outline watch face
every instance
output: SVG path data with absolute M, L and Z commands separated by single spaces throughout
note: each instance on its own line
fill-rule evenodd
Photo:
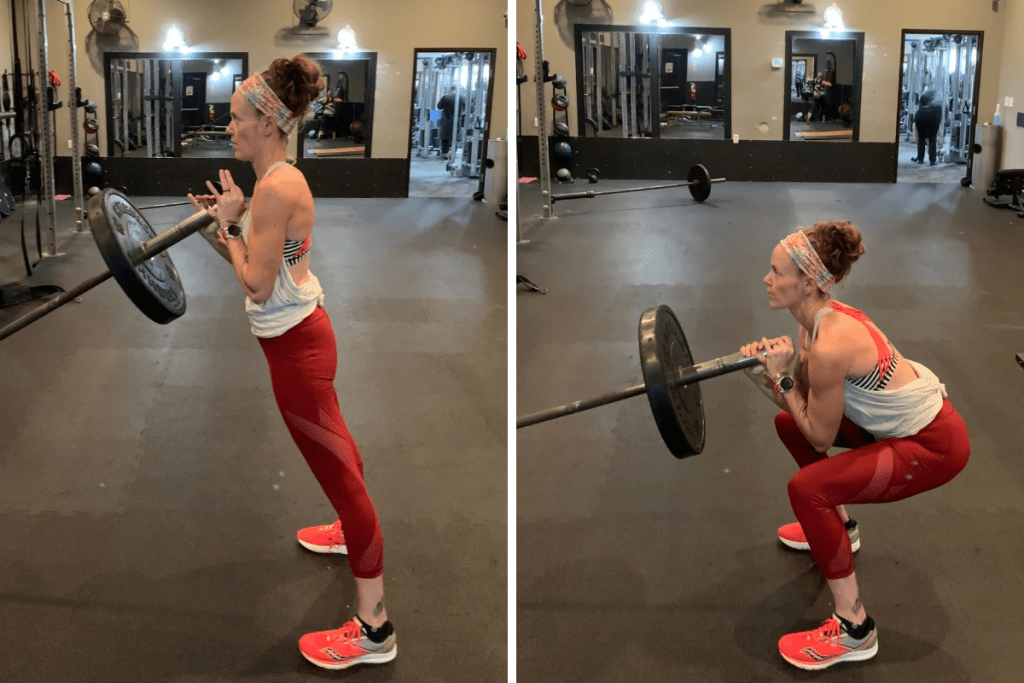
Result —
M 788 391 L 792 389 L 794 385 L 794 381 L 793 378 L 787 376 L 782 378 L 781 378 L 779 383 L 780 387 L 783 391 Z
M 236 224 L 232 224 L 228 227 L 227 231 L 229 235 L 236 238 L 241 236 L 242 230 L 240 226 Z

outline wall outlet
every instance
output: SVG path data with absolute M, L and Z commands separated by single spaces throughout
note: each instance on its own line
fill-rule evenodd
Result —
M 70 138 L 67 142 L 68 149 L 73 149 L 72 139 L 71 141 Z
M 733 133 L 732 140 L 734 144 L 738 144 L 740 138 L 739 134 L 734 134 Z
M 1005 101 L 1004 106 L 1007 107 L 1013 107 L 1014 98 L 1012 97 L 1005 97 Z

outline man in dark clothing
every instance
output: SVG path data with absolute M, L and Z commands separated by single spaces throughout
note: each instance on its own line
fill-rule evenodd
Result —
M 923 164 L 924 160 L 925 144 L 927 139 L 929 157 L 931 166 L 936 165 L 937 152 L 936 147 L 936 141 L 942 121 L 942 104 L 936 100 L 936 94 L 932 91 L 927 91 L 920 97 L 920 105 L 913 122 L 917 129 L 917 141 L 918 149 L 917 156 L 911 160 Z
M 442 96 L 437 105 L 437 109 L 441 110 L 441 117 L 439 123 L 439 129 L 441 141 L 441 152 L 442 158 L 448 154 L 449 147 L 453 134 L 455 110 L 456 104 L 456 88 L 452 87 L 449 93 Z M 458 107 L 460 119 L 464 116 L 466 111 L 466 101 L 465 96 L 460 95 L 458 98 Z

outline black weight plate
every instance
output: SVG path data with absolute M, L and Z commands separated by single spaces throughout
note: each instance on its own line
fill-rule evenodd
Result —
M 684 333 L 675 315 L 668 306 L 661 305 L 644 311 L 639 322 L 639 347 L 641 364 L 650 405 L 663 440 L 675 457 L 682 458 L 702 453 L 705 443 L 705 420 L 699 382 L 683 386 L 676 381 L 678 369 L 694 365 Z
M 142 215 L 121 192 L 108 187 L 90 198 L 88 206 L 89 223 L 97 245 L 114 278 L 136 306 L 150 319 L 161 324 L 168 323 L 184 314 L 186 306 L 185 294 L 177 272 L 168 254 L 164 251 L 137 265 L 132 265 L 132 260 L 142 243 L 157 235 Z
M 15 200 L 13 195 L 4 182 L 0 179 L 0 216 L 5 217 L 9 216 L 12 213 L 15 206 Z
M 700 164 L 696 164 L 690 170 L 688 176 L 688 181 L 694 184 L 689 185 L 689 189 L 694 200 L 701 202 L 707 199 L 711 192 L 712 185 L 710 175 L 707 168 Z

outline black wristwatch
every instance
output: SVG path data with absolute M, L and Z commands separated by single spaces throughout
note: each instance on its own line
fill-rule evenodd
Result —
M 775 392 L 781 395 L 787 393 L 793 389 L 795 385 L 795 381 L 790 375 L 783 373 L 778 376 L 775 380 Z

